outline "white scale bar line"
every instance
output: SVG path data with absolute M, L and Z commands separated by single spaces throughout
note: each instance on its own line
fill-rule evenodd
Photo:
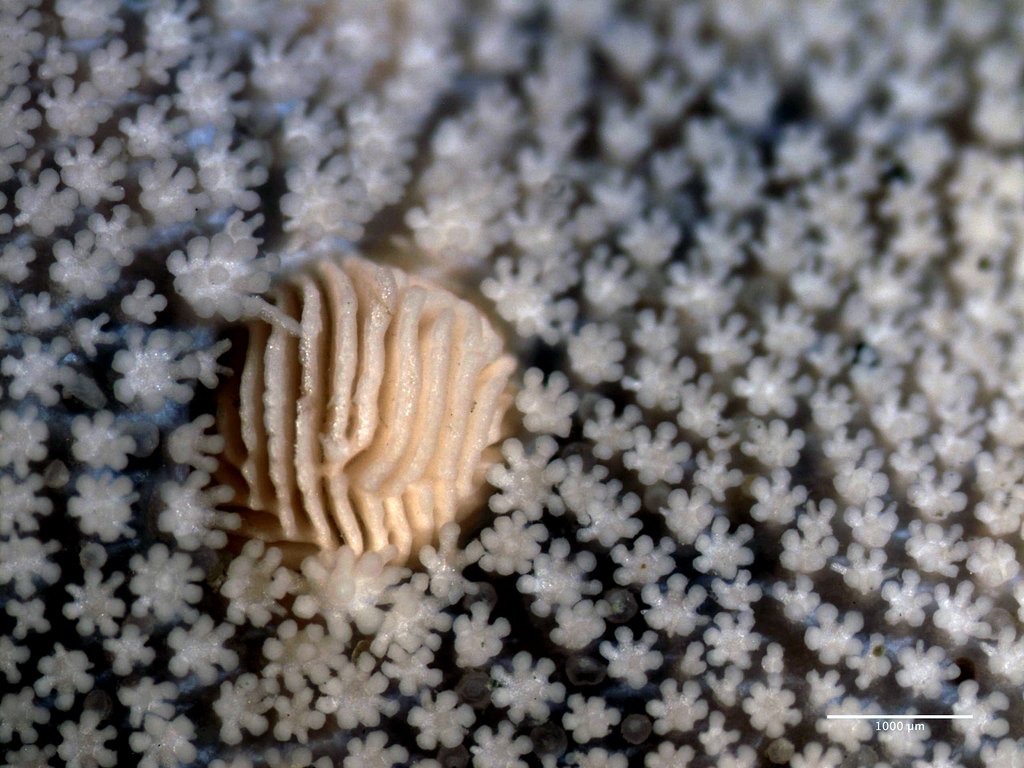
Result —
M 973 719 L 974 715 L 905 715 L 883 714 L 844 714 L 842 715 L 826 715 L 826 719 L 843 720 L 938 720 L 945 719 L 950 720 Z

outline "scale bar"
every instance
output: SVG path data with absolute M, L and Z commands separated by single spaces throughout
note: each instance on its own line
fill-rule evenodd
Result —
M 907 715 L 885 714 L 842 714 L 840 715 L 826 715 L 826 719 L 839 720 L 966 720 L 973 719 L 974 715 Z

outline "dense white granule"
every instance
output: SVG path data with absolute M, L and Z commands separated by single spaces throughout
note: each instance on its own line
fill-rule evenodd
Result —
M 838 768 L 846 763 L 921 768 L 1014 768 L 1024 761 L 1019 687 L 1024 683 L 1024 585 L 1018 557 L 1024 512 L 1024 347 L 1021 323 L 1024 74 L 1020 11 L 1012 2 L 633 2 L 410 0 L 402 3 L 10 0 L 0 7 L 0 579 L 6 601 L 0 614 L 0 763 L 104 765 L 122 760 L 159 768 L 209 762 L 225 768 L 511 766 L 750 768 L 771 760 L 801 768 Z M 235 448 L 212 428 L 213 388 L 246 354 L 239 323 L 257 319 L 298 331 L 264 296 L 277 281 L 328 254 L 354 252 L 444 284 L 492 317 L 521 363 L 517 433 L 496 451 L 473 531 L 451 527 L 406 570 L 348 552 L 302 564 L 303 551 L 233 540 L 245 501 L 220 484 Z M 971 713 L 973 719 L 894 732 L 826 714 Z

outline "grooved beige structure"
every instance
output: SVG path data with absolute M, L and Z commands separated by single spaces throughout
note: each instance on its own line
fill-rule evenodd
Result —
M 444 289 L 398 270 L 354 257 L 320 262 L 276 288 L 276 306 L 299 323 L 301 334 L 259 320 L 250 324 L 244 367 L 219 407 L 219 427 L 226 440 L 224 478 L 236 488 L 235 506 L 243 513 L 242 533 L 271 542 L 328 549 L 347 544 L 358 553 L 395 546 L 399 563 L 407 560 L 447 522 L 462 519 L 476 503 L 484 469 L 483 451 L 499 437 L 501 420 L 511 398 L 506 389 L 514 364 L 497 333 L 476 307 Z

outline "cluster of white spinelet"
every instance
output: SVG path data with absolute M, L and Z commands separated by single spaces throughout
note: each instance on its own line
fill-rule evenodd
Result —
M 273 766 L 551 768 L 750 768 L 765 764 L 938 768 L 1024 767 L 1024 576 L 1019 572 L 1024 508 L 1024 22 L 1011 2 L 717 2 L 236 0 L 147 2 L 6 0 L 0 7 L 0 748 L 9 766 Z M 525 362 L 515 402 L 523 425 L 486 476 L 494 488 L 483 528 L 468 539 L 448 526 L 415 573 L 344 549 L 291 570 L 260 541 L 220 553 L 240 519 L 219 509 L 231 493 L 211 482 L 223 443 L 199 403 L 226 372 L 218 326 L 251 316 L 281 320 L 262 297 L 279 269 L 348 249 L 396 254 L 418 270 L 479 291 Z M 972 714 L 897 732 L 824 715 L 882 712 Z

